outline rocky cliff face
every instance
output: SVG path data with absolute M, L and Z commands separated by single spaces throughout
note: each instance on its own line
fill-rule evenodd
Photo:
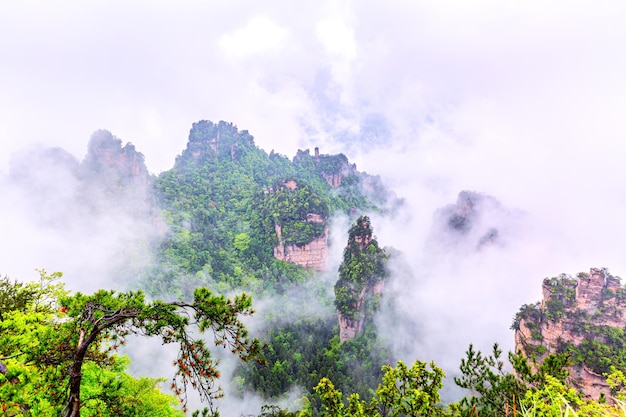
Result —
M 382 296 L 384 288 L 384 281 L 379 281 L 370 286 L 364 287 L 359 293 L 355 303 L 355 308 L 359 313 L 355 318 L 348 315 L 344 315 L 341 311 L 338 311 L 339 329 L 340 342 L 355 338 L 359 334 L 363 332 L 365 324 L 367 318 L 365 313 L 366 305 L 373 297 L 378 297 Z
M 106 130 L 98 130 L 92 134 L 88 144 L 88 150 L 84 159 L 80 162 L 73 156 L 60 148 L 37 148 L 17 154 L 12 158 L 9 176 L 10 180 L 25 192 L 29 194 L 29 198 L 43 215 L 38 216 L 45 224 L 63 226 L 75 222 L 79 218 L 87 218 L 97 213 L 109 213 L 113 210 L 118 212 L 123 211 L 144 221 L 148 212 L 154 213 L 154 201 L 151 188 L 152 182 L 144 161 L 144 156 L 129 143 L 122 147 L 122 141 Z
M 88 152 L 84 160 L 81 165 L 82 172 L 86 175 L 94 173 L 113 176 L 112 180 L 120 181 L 125 184 L 136 183 L 147 183 L 149 176 L 143 154 L 137 152 L 134 145 L 128 143 L 122 147 L 122 141 L 106 130 L 98 130 L 91 137 L 88 147 Z
M 254 138 L 245 130 L 239 131 L 235 125 L 222 121 L 215 123 L 206 120 L 202 120 L 193 124 L 189 136 L 187 147 L 183 152 L 181 156 L 177 158 L 176 164 L 190 161 L 195 162 L 200 162 L 208 158 L 227 158 L 233 160 L 237 160 L 239 156 L 243 153 L 245 149 L 254 147 Z
M 79 177 L 83 183 L 83 193 L 89 195 L 89 200 L 94 201 L 103 206 L 109 205 L 118 206 L 123 205 L 128 206 L 130 211 L 147 208 L 152 205 L 151 179 L 145 163 L 143 154 L 137 151 L 131 143 L 122 146 L 122 141 L 108 131 L 104 130 L 98 130 L 92 134 L 88 146 L 88 151 L 78 170 Z
M 283 181 L 277 186 L 264 190 L 265 201 L 263 210 L 268 214 L 269 223 L 266 232 L 275 235 L 273 253 L 275 258 L 287 262 L 320 271 L 326 268 L 328 253 L 328 206 L 309 186 L 300 184 L 291 178 Z
M 465 245 L 477 250 L 490 245 L 499 244 L 502 239 L 503 229 L 506 229 L 505 224 L 510 221 L 510 216 L 497 200 L 491 196 L 470 191 L 461 191 L 455 204 L 448 205 L 438 210 L 435 217 L 436 239 L 441 241 L 447 246 L 454 246 Z
M 373 312 L 377 310 L 384 288 L 384 280 L 387 274 L 385 265 L 387 258 L 384 250 L 379 247 L 377 242 L 373 235 L 368 216 L 361 216 L 349 232 L 348 243 L 344 251 L 343 261 L 339 269 L 339 278 L 335 286 L 335 304 L 337 308 L 341 342 L 351 339 L 363 331 L 367 321 L 372 319 Z
M 357 174 L 356 164 L 350 164 L 346 156 L 342 154 L 332 155 L 320 154 L 319 150 L 316 146 L 314 156 L 312 157 L 309 150 L 299 150 L 294 158 L 294 163 L 305 163 L 311 160 L 314 164 L 317 171 L 326 182 L 333 188 L 337 188 L 341 186 L 344 179 Z
M 623 337 L 624 321 L 626 309 L 626 291 L 621 285 L 619 278 L 610 275 L 606 269 L 592 268 L 589 273 L 579 273 L 575 279 L 562 274 L 559 278 L 546 278 L 543 283 L 543 300 L 539 304 L 523 306 L 514 323 L 516 348 L 527 356 L 536 355 L 538 362 L 542 361 L 548 354 L 560 352 L 572 352 L 572 364 L 569 368 L 571 384 L 579 389 L 588 397 L 596 399 L 603 395 L 610 399 L 610 390 L 605 377 L 601 374 L 608 372 L 606 361 L 599 360 L 600 350 L 595 350 L 600 344 L 606 347 L 601 350 L 606 356 L 613 349 L 620 349 L 619 339 Z
M 283 237 L 282 228 L 282 224 L 275 224 L 275 229 L 278 239 L 278 243 L 274 248 L 274 257 L 280 260 L 297 264 L 307 268 L 312 268 L 319 271 L 326 269 L 328 254 L 328 226 L 325 219 L 318 214 L 308 213 L 306 222 L 319 224 L 324 226 L 322 235 L 303 245 L 289 244 L 285 244 Z
M 80 183 L 77 189 L 78 197 L 89 215 L 99 214 L 112 217 L 117 222 L 130 221 L 150 236 L 157 236 L 166 231 L 166 227 L 160 213 L 153 188 L 153 179 L 150 175 L 146 165 L 144 155 L 136 150 L 135 146 L 129 142 L 122 146 L 122 141 L 107 130 L 99 130 L 93 133 L 89 141 L 87 154 L 79 166 L 77 172 L 77 177 Z

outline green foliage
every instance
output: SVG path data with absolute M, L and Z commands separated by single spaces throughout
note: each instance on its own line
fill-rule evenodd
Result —
M 234 247 L 238 250 L 242 252 L 244 252 L 249 249 L 250 244 L 251 240 L 250 236 L 246 233 L 240 233 L 236 235 L 235 236 L 234 243 Z
M 343 155 L 336 156 L 320 155 L 317 159 L 301 151 L 293 162 L 274 152 L 267 154 L 254 145 L 252 136 L 229 123 L 201 121 L 192 126 L 187 146 L 171 170 L 162 173 L 154 180 L 155 193 L 168 227 L 168 237 L 155 248 L 157 254 L 154 264 L 146 272 L 140 287 L 153 296 L 168 294 L 174 299 L 190 299 L 194 286 L 207 286 L 220 292 L 241 288 L 258 293 L 274 287 L 305 279 L 311 274 L 274 258 L 274 247 L 278 245 L 277 226 L 282 229 L 282 244 L 302 246 L 323 235 L 327 219 L 337 210 L 374 208 L 360 188 L 360 180 Z M 331 175 L 355 177 L 334 190 L 325 178 Z M 317 215 L 321 221 L 310 216 Z
M 329 378 L 322 378 L 315 389 L 322 402 L 323 407 L 322 416 L 334 417 L 345 416 L 370 417 L 427 416 L 440 416 L 445 415 L 445 410 L 439 406 L 439 391 L 443 386 L 442 381 L 445 375 L 442 370 L 433 363 L 429 364 L 416 360 L 410 368 L 400 360 L 395 368 L 388 365 L 383 366 L 384 375 L 382 381 L 378 386 L 373 397 L 369 402 L 362 400 L 358 394 L 353 394 L 348 397 L 347 405 L 343 400 L 343 393 L 335 388 Z
M 522 416 L 543 416 L 548 417 L 572 414 L 576 414 L 575 408 L 579 408 L 583 403 L 574 389 L 564 386 L 560 381 L 555 378 L 548 376 L 545 384 L 541 389 L 535 390 L 529 390 L 521 401 L 520 408 Z
M 321 237 L 326 227 L 326 221 L 329 215 L 328 200 L 318 196 L 308 184 L 298 184 L 296 190 L 282 184 L 276 184 L 269 192 L 265 194 L 262 202 L 263 213 L 266 217 L 264 224 L 265 232 L 276 238 L 273 242 L 276 246 L 279 242 L 276 233 L 276 226 L 280 227 L 282 231 L 282 245 L 296 245 L 301 246 L 309 243 L 315 238 Z M 311 218 L 316 215 L 320 220 Z
M 548 381 L 555 380 L 564 383 L 568 375 L 567 367 L 570 363 L 568 354 L 550 354 L 540 364 L 533 360 L 529 363 L 528 359 L 520 354 L 509 353 L 508 357 L 509 367 L 502 358 L 502 352 L 496 342 L 493 347 L 491 355 L 485 356 L 470 345 L 466 353 L 466 358 L 461 360 L 460 370 L 462 375 L 454 378 L 455 383 L 460 387 L 470 390 L 471 394 L 457 403 L 452 407 L 463 415 L 475 412 L 482 416 L 501 415 L 508 415 L 507 410 L 521 409 L 521 399 L 525 397 L 529 390 L 534 391 L 545 386 Z M 510 372 L 511 367 L 514 372 Z
M 623 370 L 626 369 L 626 334 L 623 329 L 610 326 L 598 326 L 590 325 L 585 335 L 588 336 L 581 343 L 575 346 L 570 343 L 564 347 L 564 350 L 570 354 L 574 363 L 583 363 L 594 372 L 600 374 L 605 374 L 610 372 L 612 368 Z
M 502 352 L 497 343 L 493 347 L 492 355 L 484 356 L 480 351 L 475 351 L 471 343 L 466 353 L 466 358 L 462 359 L 460 367 L 461 376 L 453 378 L 455 382 L 459 387 L 471 390 L 471 395 L 462 399 L 456 406 L 467 413 L 476 408 L 483 415 L 492 415 L 513 406 L 516 402 L 526 391 L 526 385 L 505 369 L 505 364 L 502 358 Z
M 126 357 L 113 356 L 112 366 L 104 368 L 93 362 L 86 363 L 83 369 L 82 393 L 84 400 L 81 409 L 81 415 L 127 416 L 131 417 L 150 416 L 183 416 L 182 412 L 174 407 L 178 402 L 174 396 L 168 395 L 160 391 L 160 387 L 165 379 L 143 378 L 134 378 L 125 372 L 129 361 Z
M 445 375 L 441 369 L 431 362 L 429 371 L 426 363 L 416 360 L 409 369 L 401 360 L 394 369 L 388 365 L 383 367 L 384 374 L 382 383 L 376 391 L 375 402 L 382 415 L 391 416 L 436 416 L 444 414 L 438 405 L 440 400 L 439 391 L 443 386 L 442 380 Z
M 564 317 L 566 308 L 571 308 L 575 306 L 575 298 L 577 281 L 566 274 L 562 274 L 558 277 L 554 277 L 549 279 L 545 279 L 543 283 L 543 287 L 548 289 L 551 298 L 546 302 L 545 309 L 545 315 L 548 320 L 552 321 L 556 321 L 560 320 Z
M 543 308 L 539 303 L 528 305 L 526 304 L 522 306 L 516 315 L 511 329 L 519 330 L 519 326 L 522 319 L 526 320 L 527 324 L 538 326 L 546 320 L 553 321 L 558 321 L 564 318 L 568 310 L 575 308 L 575 301 L 577 281 L 566 274 L 562 274 L 557 277 L 547 278 L 543 281 L 543 288 L 549 292 L 549 298 Z M 541 337 L 536 337 L 537 340 L 541 340 Z
M 534 341 L 539 342 L 543 340 L 541 329 L 545 322 L 559 322 L 566 319 L 568 327 L 572 329 L 573 333 L 582 338 L 582 342 L 575 344 L 568 342 L 562 342 L 558 349 L 563 355 L 568 355 L 573 364 L 583 364 L 597 374 L 607 374 L 613 366 L 617 369 L 626 369 L 626 335 L 623 329 L 611 326 L 597 324 L 595 320 L 598 316 L 611 314 L 606 307 L 601 307 L 591 316 L 585 311 L 577 309 L 575 300 L 577 281 L 566 274 L 562 274 L 557 277 L 545 279 L 542 287 L 549 292 L 549 297 L 543 307 L 539 303 L 531 305 L 524 305 L 516 315 L 512 326 L 514 330 L 519 330 L 521 321 L 524 320 L 526 326 L 530 331 L 530 336 Z M 549 350 L 540 343 L 530 343 L 524 347 L 526 355 L 543 355 Z M 604 287 L 601 294 L 600 302 L 622 297 L 623 289 L 613 290 Z M 604 268 L 602 271 L 607 281 L 616 281 L 620 279 L 609 274 Z M 589 278 L 587 273 L 578 273 L 577 278 L 583 280 Z
M 2 415 L 59 416 L 65 404 L 62 398 L 65 393 L 63 380 L 67 380 L 62 364 L 57 360 L 49 362 L 36 360 L 45 355 L 45 347 L 50 344 L 49 338 L 58 336 L 63 321 L 67 320 L 67 308 L 59 305 L 58 298 L 68 296 L 62 284 L 56 281 L 61 277 L 60 273 L 48 274 L 41 269 L 39 282 L 31 283 L 10 282 L 6 277 L 0 281 L 0 297 L 3 301 L 0 311 L 2 315 L 0 337 L 0 357 L 7 372 L 0 372 L 0 400 Z M 116 416 L 182 416 L 181 412 L 171 406 L 177 402 L 175 397 L 162 393 L 159 388 L 161 380 L 149 378 L 136 379 L 126 373 L 128 359 L 114 355 L 103 355 L 100 363 L 88 361 L 82 371 L 83 377 L 84 402 L 81 413 L 85 415 Z M 54 357 L 56 353 L 50 350 L 48 358 Z
M 77 294 L 68 295 L 61 285 L 52 283 L 60 274 L 49 277 L 42 270 L 40 283 L 27 286 L 17 283 L 13 285 L 5 279 L 1 288 L 10 288 L 0 294 L 3 304 L 0 339 L 0 355 L 6 368 L 0 381 L 0 395 L 6 403 L 26 405 L 28 409 L 38 410 L 44 415 L 78 416 L 81 410 L 108 410 L 109 415 L 160 415 L 150 412 L 135 414 L 140 410 L 145 410 L 171 403 L 171 398 L 156 394 L 159 380 L 130 378 L 124 375 L 125 363 L 114 354 L 126 341 L 125 336 L 132 334 L 160 337 L 163 343 L 177 343 L 180 347 L 178 358 L 174 364 L 176 371 L 171 386 L 184 408 L 187 400 L 187 385 L 199 391 L 201 398 L 210 401 L 222 393 L 214 385 L 219 373 L 216 369 L 216 362 L 202 340 L 193 336 L 193 328 L 200 332 L 210 331 L 214 337 L 215 344 L 229 349 L 246 361 L 258 355 L 261 347 L 258 340 L 250 340 L 239 316 L 252 314 L 250 297 L 245 294 L 230 299 L 215 295 L 205 288 L 196 289 L 193 303 L 165 303 L 161 301 L 146 302 L 141 292 L 118 293 L 101 290 L 92 295 Z
M 618 399 L 615 404 L 609 404 L 601 401 L 585 400 L 581 396 L 575 389 L 566 385 L 561 381 L 555 378 L 548 376 L 545 383 L 540 389 L 527 391 L 526 395 L 521 401 L 520 416 L 525 417 L 585 417 L 608 416 L 622 417 L 626 416 L 626 407 L 624 403 Z
M 528 323 L 535 324 L 541 323 L 544 319 L 545 315 L 539 302 L 534 304 L 524 304 L 516 314 L 513 323 L 510 328 L 513 330 L 520 330 L 520 324 L 522 319 L 525 319 Z
M 607 377 L 607 384 L 609 385 L 612 394 L 615 399 L 622 402 L 622 403 L 626 401 L 626 377 L 623 371 L 619 370 L 614 367 L 610 367 L 610 373 L 603 375 Z
M 349 232 L 348 243 L 344 251 L 342 263 L 339 268 L 339 278 L 335 286 L 335 305 L 338 311 L 345 317 L 355 319 L 367 310 L 367 306 L 363 306 L 363 309 L 359 309 L 358 302 L 364 288 L 371 288 L 387 276 L 385 266 L 387 257 L 383 249 L 379 247 L 376 239 L 372 237 L 373 232 L 370 226 L 370 219 L 366 216 L 360 216 Z M 371 298 L 371 293 L 367 295 Z
M 251 362 L 241 369 L 238 374 L 243 380 L 242 389 L 251 389 L 261 393 L 265 399 L 278 399 L 294 385 L 310 389 L 318 383 L 321 377 L 332 379 L 341 390 L 359 394 L 361 398 L 370 399 L 383 374 L 381 370 L 382 365 L 389 362 L 390 357 L 377 340 L 376 335 L 371 327 L 354 339 L 341 343 L 336 335 L 336 318 L 332 317 L 326 320 L 303 320 L 267 329 L 267 343 L 262 355 L 267 364 Z M 306 394 L 312 413 L 318 415 L 321 404 L 319 398 L 313 395 L 313 390 Z
M 275 405 L 264 405 L 261 409 L 261 414 L 257 417 L 297 417 L 301 414 L 297 412 L 289 412 L 288 410 L 284 410 L 279 407 Z

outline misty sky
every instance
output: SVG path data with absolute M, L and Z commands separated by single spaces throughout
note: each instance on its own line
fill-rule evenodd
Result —
M 481 325 L 456 337 L 461 350 L 473 335 L 488 333 L 513 340 L 508 327 L 519 304 L 538 301 L 542 277 L 606 266 L 616 275 L 626 274 L 626 187 L 623 170 L 626 147 L 626 3 L 622 1 L 314 1 L 166 1 L 32 1 L 0 2 L 0 172 L 8 172 L 10 153 L 33 143 L 62 147 L 82 160 L 90 136 L 96 129 L 106 129 L 144 154 L 150 171 L 156 174 L 171 167 L 177 154 L 184 149 L 191 124 L 201 119 L 229 121 L 253 134 L 259 147 L 293 157 L 297 149 L 319 146 L 322 153 L 344 152 L 363 171 L 379 175 L 407 204 L 395 219 L 372 219 L 380 243 L 402 249 L 420 284 L 417 297 L 422 302 L 406 301 L 422 315 L 443 300 L 467 305 L 457 314 L 442 312 L 432 326 L 447 327 L 472 309 Z M 461 189 L 492 194 L 517 220 L 507 223 L 504 245 L 481 255 L 451 257 L 447 247 L 428 248 L 435 209 L 454 202 Z M 1 247 L 8 274 L 49 265 L 35 259 L 12 255 L 32 249 L 19 237 L 13 245 Z M 14 215 L 5 205 L 3 217 Z

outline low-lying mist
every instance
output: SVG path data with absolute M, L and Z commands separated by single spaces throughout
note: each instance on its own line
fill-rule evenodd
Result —
M 409 363 L 417 359 L 436 362 L 448 375 L 443 397 L 448 400 L 458 398 L 452 379 L 469 344 L 488 352 L 495 341 L 506 351 L 513 349 L 511 322 L 520 305 L 539 300 L 542 278 L 563 272 L 574 273 L 592 266 L 607 266 L 619 274 L 619 262 L 614 265 L 622 235 L 612 219 L 617 209 L 609 204 L 617 197 L 603 198 L 601 193 L 577 200 L 570 198 L 577 188 L 568 184 L 554 193 L 569 197 L 554 208 L 554 198 L 547 199 L 545 213 L 535 197 L 516 198 L 514 191 L 503 192 L 504 198 L 474 189 L 453 191 L 453 185 L 463 182 L 453 175 L 448 183 L 440 178 L 441 172 L 408 182 L 410 175 L 376 157 L 377 149 L 358 155 L 370 172 L 381 167 L 383 183 L 399 197 L 390 211 L 369 213 L 378 243 L 392 253 L 382 307 L 375 319 L 379 336 L 389 346 L 392 356 Z M 127 289 L 137 287 L 136 279 L 153 259 L 153 249 L 166 230 L 142 187 L 131 183 L 121 199 L 114 196 L 110 182 L 96 183 L 81 168 L 85 164 L 60 149 L 28 149 L 13 156 L 9 173 L 0 180 L 0 191 L 4 197 L 0 222 L 6 238 L 0 244 L 3 274 L 25 281 L 36 277 L 35 267 L 63 273 L 69 290 L 91 292 L 100 288 Z M 256 314 L 245 321 L 253 336 L 263 338 L 266 328 L 306 318 L 336 319 L 333 290 L 351 222 L 345 215 L 335 215 L 330 223 L 328 268 L 307 282 L 290 285 L 275 296 L 259 296 L 254 299 Z M 265 400 L 255 393 L 243 392 L 236 375 L 237 361 L 231 354 L 221 357 L 222 385 L 227 395 L 217 403 L 229 415 L 258 413 Z M 132 359 L 131 371 L 135 374 L 171 378 L 172 350 L 139 338 L 125 349 Z M 293 387 L 280 405 L 294 407 L 307 387 Z M 205 406 L 192 397 L 189 406 L 199 408 Z M 602 178 L 591 172 L 589 180 Z M 589 192 L 590 183 L 580 189 Z

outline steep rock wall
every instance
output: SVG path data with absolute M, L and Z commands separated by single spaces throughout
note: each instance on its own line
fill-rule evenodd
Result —
M 116 137 L 106 130 L 98 130 L 91 137 L 88 147 L 88 152 L 82 164 L 82 169 L 86 174 L 91 172 L 102 173 L 102 171 L 110 175 L 114 175 L 117 181 L 122 180 L 128 182 L 132 181 L 144 183 L 148 183 L 149 175 L 145 163 L 143 154 L 136 151 L 135 146 L 129 143 L 122 147 L 121 140 Z
M 349 231 L 348 243 L 344 251 L 343 261 L 339 268 L 339 278 L 335 286 L 335 305 L 337 309 L 341 342 L 354 338 L 364 330 L 366 323 L 371 322 L 374 313 L 378 308 L 384 287 L 384 282 L 387 275 L 386 265 L 387 255 L 383 249 L 378 246 L 378 241 L 374 238 L 369 218 L 361 215 Z
M 579 273 L 576 279 L 545 279 L 543 283 L 543 299 L 532 314 L 526 313 L 519 321 L 515 334 L 516 351 L 520 351 L 527 356 L 535 355 L 539 363 L 550 354 L 559 352 L 567 344 L 578 346 L 585 341 L 597 338 L 588 328 L 614 327 L 621 329 L 625 328 L 626 301 L 624 297 L 624 291 L 618 278 L 612 276 L 602 269 L 591 268 L 589 274 Z M 584 363 L 576 363 L 568 368 L 570 374 L 569 382 L 589 398 L 598 399 L 602 394 L 610 399 L 611 392 L 604 376 L 594 371 Z
M 365 303 L 375 295 L 382 296 L 384 288 L 384 281 L 380 281 L 371 286 L 367 285 L 361 290 L 356 303 L 356 308 L 358 312 L 358 316 L 356 318 L 352 318 L 345 316 L 339 311 L 338 312 L 340 342 L 355 338 L 359 333 L 363 332 L 366 319 L 365 308 L 364 310 Z
M 320 271 L 326 268 L 328 256 L 328 226 L 323 218 L 317 214 L 309 213 L 307 216 L 307 222 L 325 224 L 323 234 L 319 237 L 315 238 L 306 245 L 285 244 L 283 239 L 282 228 L 281 224 L 275 224 L 275 229 L 278 240 L 278 244 L 274 248 L 274 258 L 284 261 L 297 264 L 307 268 L 311 268 Z

